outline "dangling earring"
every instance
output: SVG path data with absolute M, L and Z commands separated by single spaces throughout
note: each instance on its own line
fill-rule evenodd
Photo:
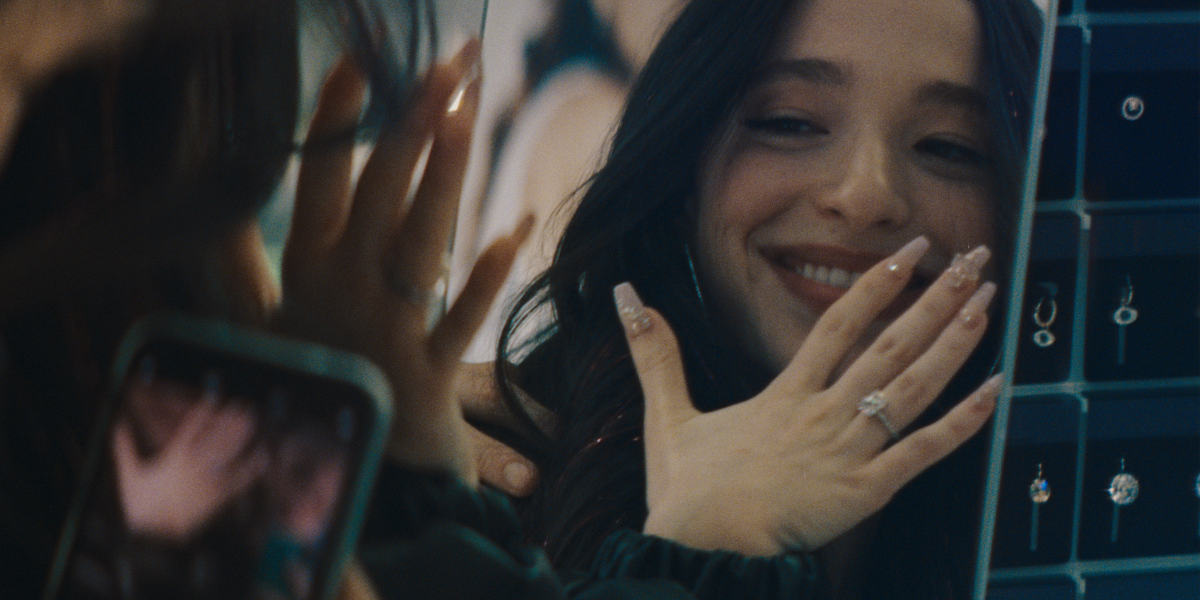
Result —
M 1126 327 L 1136 321 L 1138 317 L 1138 311 L 1130 306 L 1133 298 L 1133 287 L 1129 275 L 1126 275 L 1126 284 L 1121 291 L 1120 304 L 1111 317 L 1118 327 L 1117 357 L 1116 364 L 1121 365 L 1125 364 Z
M 1049 329 L 1056 319 L 1058 307 L 1056 302 L 1053 297 L 1047 296 L 1043 296 L 1038 302 L 1032 314 L 1033 319 L 1036 325 L 1040 328 L 1033 334 L 1032 338 L 1035 344 L 1040 347 L 1045 348 L 1050 346 L 1056 341 L 1056 337 Z M 1049 309 L 1050 313 L 1048 317 L 1044 319 L 1040 316 L 1043 303 L 1049 299 Z
M 1125 458 L 1120 458 L 1120 472 L 1114 476 L 1107 491 L 1113 504 L 1113 513 L 1110 538 L 1110 542 L 1115 543 L 1118 538 L 1119 516 L 1120 509 L 1131 504 L 1137 499 L 1140 489 L 1138 480 L 1132 475 L 1125 471 Z
M 1029 489 L 1029 494 L 1033 504 L 1032 509 L 1030 543 L 1030 552 L 1036 552 L 1038 545 L 1038 535 L 1040 506 L 1049 500 L 1051 495 L 1051 489 L 1048 483 L 1043 477 L 1042 464 L 1038 463 L 1038 475 L 1032 482 Z

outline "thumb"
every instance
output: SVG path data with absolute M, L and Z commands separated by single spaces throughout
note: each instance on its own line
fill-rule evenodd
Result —
M 656 438 L 669 432 L 672 427 L 699 414 L 691 403 L 677 340 L 669 325 L 659 313 L 644 306 L 631 284 L 627 282 L 614 287 L 614 295 L 618 314 L 623 326 L 645 399 L 645 427 L 647 444 L 657 443 Z

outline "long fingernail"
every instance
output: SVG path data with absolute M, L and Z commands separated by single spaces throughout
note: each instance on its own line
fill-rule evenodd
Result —
M 978 280 L 983 267 L 991 256 L 991 251 L 984 245 L 980 245 L 965 255 L 955 255 L 951 265 L 947 270 L 948 283 L 953 288 L 959 288 L 969 282 L 973 282 Z
M 633 287 L 628 281 L 615 286 L 613 292 L 619 317 L 631 337 L 639 335 L 649 330 L 652 324 L 642 302 Z
M 887 271 L 892 274 L 899 277 L 907 277 L 918 260 L 923 256 L 930 246 L 929 240 L 924 236 L 919 236 L 904 246 L 892 256 L 886 267 Z
M 478 103 L 480 91 L 480 83 L 478 70 L 472 70 L 461 80 L 458 86 L 452 94 L 447 105 L 447 115 L 453 115 L 457 114 L 465 109 L 469 109 L 473 112 Z
M 990 281 L 982 284 L 979 288 L 963 307 L 960 311 L 959 318 L 963 325 L 968 329 L 973 329 L 984 321 L 987 309 L 994 297 L 997 290 L 996 284 Z
M 980 405 L 986 406 L 996 401 L 999 396 L 1004 375 L 1003 373 L 999 373 L 986 380 L 978 389 L 976 395 L 975 402 Z

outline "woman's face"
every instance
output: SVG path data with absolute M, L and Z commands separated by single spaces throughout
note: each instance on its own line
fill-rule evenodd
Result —
M 813 0 L 796 3 L 762 72 L 745 96 L 723 134 L 714 141 L 701 165 L 695 239 L 700 267 L 719 324 L 752 356 L 775 373 L 787 365 L 823 311 L 842 295 L 857 275 L 922 233 L 933 243 L 908 291 L 874 323 L 851 356 L 856 356 L 958 253 L 993 240 L 995 195 L 991 137 L 984 111 L 979 22 L 969 0 Z

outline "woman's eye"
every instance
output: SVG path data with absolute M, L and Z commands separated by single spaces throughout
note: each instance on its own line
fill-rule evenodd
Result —
M 825 131 L 811 122 L 805 119 L 794 117 L 773 116 L 760 118 L 746 118 L 743 122 L 746 127 L 753 131 L 775 135 L 798 136 L 826 133 Z
M 991 157 L 986 154 L 959 143 L 936 138 L 919 141 L 914 147 L 917 151 L 946 162 L 958 165 L 977 167 L 986 167 L 992 163 Z

